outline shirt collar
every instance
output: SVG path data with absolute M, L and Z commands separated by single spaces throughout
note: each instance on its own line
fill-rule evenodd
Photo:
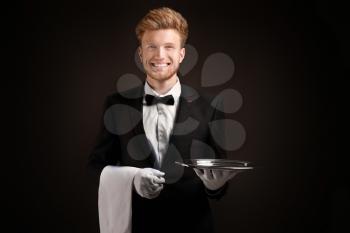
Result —
M 163 94 L 162 95 L 156 92 L 147 82 L 146 80 L 144 90 L 146 95 L 147 94 L 148 94 L 156 96 L 161 97 L 168 95 L 172 95 L 176 101 L 180 97 L 181 93 L 181 86 L 180 81 L 177 77 L 177 82 L 175 84 L 167 93 Z

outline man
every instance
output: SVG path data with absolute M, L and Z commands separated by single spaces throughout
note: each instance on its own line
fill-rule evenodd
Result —
M 107 98 L 103 129 L 100 140 L 90 157 L 90 165 L 99 171 L 108 165 L 128 166 L 138 168 L 133 180 L 132 209 L 132 229 L 133 233 L 162 232 L 175 232 L 208 233 L 213 232 L 212 218 L 207 197 L 219 199 L 224 193 L 227 188 L 227 181 L 237 174 L 236 172 L 204 169 L 183 168 L 174 162 L 192 158 L 198 148 L 194 145 L 196 141 L 211 146 L 215 153 L 216 158 L 225 157 L 225 151 L 217 144 L 209 126 L 210 122 L 223 118 L 223 113 L 210 106 L 210 102 L 182 85 L 177 75 L 179 67 L 185 56 L 185 50 L 184 46 L 188 35 L 188 28 L 186 20 L 177 12 L 171 9 L 164 7 L 152 10 L 137 24 L 136 34 L 140 43 L 139 50 L 139 56 L 147 76 L 144 86 L 132 89 L 124 93 L 117 93 Z M 204 158 L 212 156 L 205 150 L 199 150 L 196 156 Z

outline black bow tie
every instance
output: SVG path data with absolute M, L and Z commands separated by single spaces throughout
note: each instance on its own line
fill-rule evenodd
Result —
M 147 94 L 145 96 L 146 105 L 151 105 L 159 103 L 162 103 L 168 105 L 174 105 L 174 99 L 172 95 L 168 95 L 163 97 L 159 97 Z

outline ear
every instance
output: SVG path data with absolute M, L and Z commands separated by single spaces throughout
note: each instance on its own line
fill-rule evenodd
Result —
M 141 62 L 142 64 L 142 51 L 141 44 L 138 48 L 138 54 Z
M 184 47 L 180 49 L 180 62 L 179 60 L 180 64 L 183 60 L 185 56 L 185 47 Z

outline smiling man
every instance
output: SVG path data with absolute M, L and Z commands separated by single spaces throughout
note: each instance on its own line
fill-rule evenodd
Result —
M 107 166 L 116 166 L 132 168 L 132 197 L 132 232 L 137 233 L 166 233 L 173 232 L 210 233 L 214 231 L 208 198 L 218 199 L 226 192 L 228 180 L 235 176 L 238 172 L 206 169 L 201 170 L 181 167 L 174 162 L 190 159 L 196 147 L 198 141 L 213 148 L 216 158 L 226 157 L 226 152 L 216 143 L 209 127 L 209 123 L 223 118 L 224 114 L 211 106 L 210 101 L 185 88 L 181 84 L 177 74 L 181 63 L 185 56 L 185 45 L 188 34 L 188 24 L 181 14 L 169 8 L 164 7 L 149 11 L 147 15 L 143 17 L 136 27 L 136 34 L 139 41 L 139 53 L 146 75 L 146 81 L 142 87 L 138 87 L 121 94 L 115 93 L 107 98 L 106 105 L 105 120 L 100 140 L 90 156 L 90 165 L 100 172 Z M 205 149 L 200 151 L 202 158 L 213 158 L 207 154 Z M 106 116 L 114 116 L 110 120 L 114 125 L 106 125 Z M 114 114 L 109 114 L 116 106 L 120 109 Z M 126 111 L 121 111 L 119 106 L 127 106 Z M 121 187 L 118 192 L 126 192 L 125 188 Z M 121 176 L 116 178 L 116 182 L 124 178 Z M 112 130 L 115 125 L 119 130 Z
M 140 58 L 147 75 L 146 81 L 152 88 L 161 94 L 163 94 L 170 90 L 177 82 L 177 72 L 182 61 L 185 55 L 185 49 L 182 44 L 182 40 L 180 34 L 174 29 L 162 29 L 158 30 L 149 30 L 145 31 L 140 39 L 141 43 L 139 50 Z

